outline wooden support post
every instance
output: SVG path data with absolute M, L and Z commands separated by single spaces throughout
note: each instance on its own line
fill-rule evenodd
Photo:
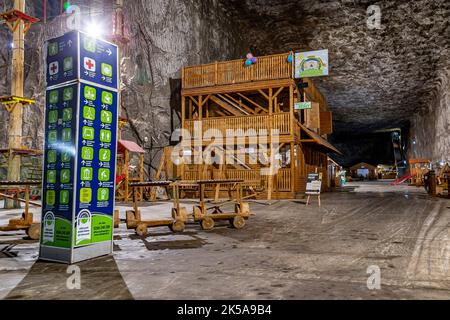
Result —
M 291 192 L 294 193 L 295 193 L 296 189 L 296 179 L 295 160 L 295 151 L 294 153 L 295 144 L 292 142 L 290 145 L 290 162 L 291 168 L 290 166 L 291 172 L 290 171 L 291 177 Z
M 125 187 L 124 185 L 125 190 L 125 194 L 124 199 L 125 203 L 128 203 L 129 199 L 129 151 L 127 150 L 125 150 L 124 160 L 125 180 Z
M 140 154 L 139 157 L 140 157 L 139 178 L 140 182 L 144 182 L 144 154 Z M 143 199 L 144 189 L 142 186 L 139 190 L 140 192 L 139 196 L 139 200 L 142 201 Z
M 12 66 L 11 91 L 11 95 L 20 97 L 24 97 L 24 54 L 25 24 L 21 19 L 18 23 L 18 26 L 13 33 Z M 9 149 L 20 149 L 22 145 L 22 133 L 23 111 L 22 104 L 18 103 L 10 113 L 9 126 Z M 9 156 L 8 165 L 7 180 L 12 181 L 21 181 L 21 156 L 10 152 Z M 25 13 L 25 0 L 14 0 L 14 9 Z M 11 209 L 15 207 L 14 201 L 9 200 L 5 200 L 5 208 Z
M 268 181 L 267 200 L 270 201 L 272 200 L 273 184 L 274 177 L 273 174 L 273 169 L 275 154 L 274 156 L 272 141 L 273 119 L 273 90 L 271 87 L 269 90 L 269 124 L 269 163 L 269 170 Z

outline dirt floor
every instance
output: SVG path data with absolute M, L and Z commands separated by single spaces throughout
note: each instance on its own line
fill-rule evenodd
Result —
M 244 230 L 234 230 L 225 224 L 210 232 L 202 231 L 198 225 L 189 225 L 185 233 L 173 235 L 168 228 L 152 229 L 147 239 L 140 238 L 122 224 L 114 236 L 114 255 L 79 264 L 81 271 L 81 290 L 70 290 L 65 286 L 68 278 L 67 266 L 36 261 L 38 254 L 38 243 L 29 240 L 21 233 L 0 233 L 0 299 L 315 299 L 450 299 L 450 200 L 431 198 L 421 189 L 407 186 L 393 187 L 387 182 L 349 183 L 341 192 L 323 194 L 321 209 L 316 202 L 307 208 L 303 200 L 273 202 L 269 204 L 262 202 L 251 202 L 252 216 Z M 147 204 L 142 210 L 144 217 L 170 216 L 170 203 Z M 381 289 L 369 290 L 367 284 L 369 276 L 368 267 L 381 269 Z M 4 224 L 18 212 L 0 210 L 0 223 Z M 121 205 L 120 211 L 123 218 L 127 207 Z M 192 202 L 186 202 L 186 207 L 191 208 Z

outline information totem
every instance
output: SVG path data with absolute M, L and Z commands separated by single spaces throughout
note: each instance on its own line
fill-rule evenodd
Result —
M 56 39 L 48 40 L 46 47 L 46 64 L 47 82 L 45 116 L 45 152 L 42 200 L 42 223 L 40 253 L 40 259 L 71 264 L 112 253 L 113 221 L 115 190 L 118 109 L 118 50 L 116 45 L 91 37 L 83 32 L 74 31 Z

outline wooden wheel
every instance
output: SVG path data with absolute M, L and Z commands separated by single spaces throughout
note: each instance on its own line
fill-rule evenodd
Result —
M 185 225 L 183 221 L 178 220 L 176 221 L 172 224 L 172 231 L 175 232 L 183 232 L 185 229 Z
M 144 237 L 148 235 L 148 229 L 146 224 L 142 223 L 140 223 L 136 228 L 136 234 L 142 237 Z
M 241 229 L 245 226 L 246 222 L 244 218 L 242 216 L 238 215 L 237 215 L 230 221 L 233 227 L 237 229 Z
M 128 210 L 130 211 L 126 211 L 126 221 L 127 227 L 128 229 L 132 229 L 136 227 L 136 217 L 134 211 Z
M 214 219 L 213 219 L 210 217 L 205 217 L 200 223 L 203 230 L 210 230 L 214 229 L 215 223 Z
M 26 230 L 27 235 L 33 240 L 39 240 L 41 231 L 41 225 L 37 223 L 33 224 Z

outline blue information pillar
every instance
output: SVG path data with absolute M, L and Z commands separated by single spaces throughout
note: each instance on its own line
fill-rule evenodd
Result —
M 115 189 L 118 113 L 118 50 L 116 46 L 105 41 L 93 38 L 81 32 L 72 32 L 47 42 L 47 82 L 45 132 L 45 148 L 42 221 L 40 259 L 71 264 L 112 253 L 113 220 Z

